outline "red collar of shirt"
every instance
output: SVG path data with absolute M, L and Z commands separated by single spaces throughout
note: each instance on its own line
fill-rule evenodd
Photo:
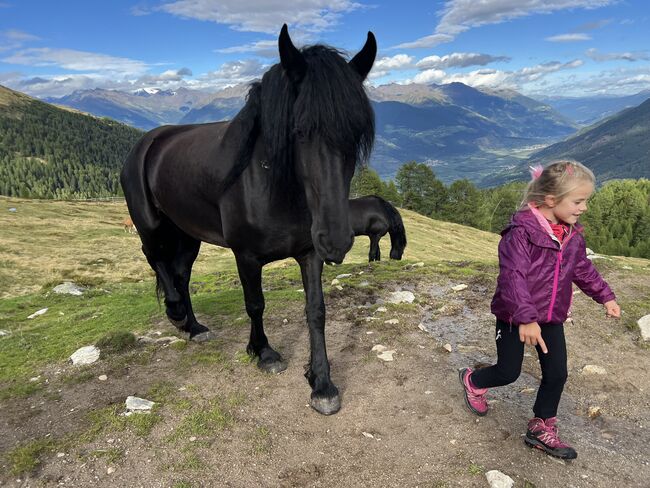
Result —
M 563 239 L 569 232 L 569 225 L 565 223 L 561 222 L 556 224 L 549 221 L 549 224 L 553 233 L 561 243 Z

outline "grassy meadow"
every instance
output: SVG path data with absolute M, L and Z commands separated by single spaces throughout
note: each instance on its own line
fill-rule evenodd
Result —
M 123 230 L 122 221 L 128 214 L 125 202 L 71 202 L 0 198 L 0 329 L 10 333 L 0 339 L 0 398 L 29 394 L 42 386 L 36 378 L 43 367 L 54 362 L 64 360 L 79 347 L 94 343 L 108 333 L 123 331 L 143 333 L 165 317 L 154 294 L 154 276 L 140 250 L 140 238 Z M 446 222 L 437 222 L 410 211 L 402 211 L 409 243 L 402 262 L 389 262 L 390 240 L 386 235 L 381 242 L 383 262 L 372 266 L 374 283 L 396 278 L 408 263 L 421 262 L 440 264 L 440 272 L 447 268 L 446 261 L 469 261 L 488 264 L 495 264 L 497 235 Z M 234 259 L 231 250 L 204 244 L 194 267 L 191 287 L 195 312 L 214 318 L 216 322 L 248 327 L 248 322 Z M 265 266 L 263 281 L 267 305 L 266 316 L 271 316 L 289 301 L 300 303 L 304 298 L 298 265 L 292 260 L 285 260 Z M 368 238 L 359 237 L 343 265 L 325 268 L 324 281 L 327 286 L 336 275 L 356 271 L 348 285 L 357 286 L 366 279 L 358 270 L 367 269 Z M 64 281 L 71 281 L 88 289 L 83 296 L 57 295 L 50 290 Z M 30 314 L 47 307 L 46 314 L 28 320 Z M 450 266 L 454 273 L 463 272 L 459 267 Z

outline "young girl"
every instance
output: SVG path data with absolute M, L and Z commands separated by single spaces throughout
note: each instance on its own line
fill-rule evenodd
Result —
M 523 208 L 514 215 L 511 222 L 503 232 L 499 247 L 499 272 L 496 291 L 491 304 L 491 311 L 496 317 L 496 342 L 498 358 L 495 365 L 482 369 L 462 368 L 459 373 L 467 405 L 471 411 L 481 416 L 487 414 L 488 406 L 485 396 L 488 388 L 512 383 L 519 377 L 524 353 L 524 344 L 536 346 L 542 373 L 542 379 L 525 439 L 526 444 L 561 458 L 573 459 L 578 456 L 574 449 L 559 439 L 556 424 L 556 413 L 567 375 L 567 357 L 563 323 L 567 317 L 572 298 L 572 283 L 597 302 L 604 305 L 607 317 L 620 317 L 620 310 L 614 294 L 587 257 L 582 225 L 577 223 L 581 214 L 587 210 L 587 201 L 594 190 L 595 180 L 593 173 L 582 164 L 571 161 L 559 161 L 544 169 L 540 167 L 533 169 L 533 179 L 527 188 Z

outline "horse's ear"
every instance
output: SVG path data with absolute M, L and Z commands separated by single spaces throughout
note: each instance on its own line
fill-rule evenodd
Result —
M 289 35 L 287 26 L 285 23 L 281 30 L 278 41 L 280 58 L 281 64 L 285 72 L 293 84 L 298 84 L 303 78 L 306 72 L 307 66 L 305 59 L 298 49 L 293 44 Z
M 349 62 L 350 66 L 358 72 L 362 79 L 366 78 L 372 67 L 377 53 L 377 45 L 375 37 L 373 33 L 369 31 L 368 34 L 366 43 L 360 52 L 355 55 L 353 59 Z

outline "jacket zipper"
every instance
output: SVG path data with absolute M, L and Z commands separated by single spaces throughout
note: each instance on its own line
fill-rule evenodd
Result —
M 558 257 L 555 268 L 554 275 L 552 294 L 548 312 L 547 317 L 547 322 L 551 321 L 553 309 L 556 299 L 559 277 L 559 273 L 561 269 L 562 258 L 563 248 L 565 248 L 567 243 L 574 233 L 572 228 L 571 231 L 566 238 L 560 245 Z

